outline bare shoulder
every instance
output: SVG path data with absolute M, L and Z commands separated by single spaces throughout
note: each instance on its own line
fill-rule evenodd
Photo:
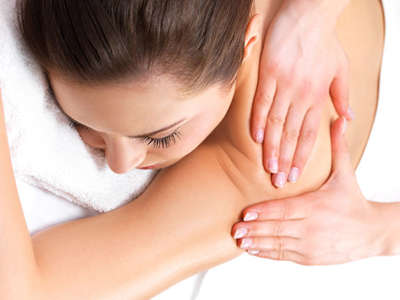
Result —
M 240 70 L 246 81 L 240 86 L 228 115 L 218 129 L 219 133 L 217 135 L 221 138 L 220 145 L 226 157 L 222 162 L 225 171 L 249 204 L 266 200 L 289 197 L 314 190 L 321 186 L 330 175 L 331 167 L 331 149 L 330 128 L 331 122 L 338 117 L 330 100 L 327 99 L 315 145 L 302 175 L 297 183 L 293 184 L 288 183 L 284 188 L 279 190 L 272 186 L 270 176 L 262 167 L 262 147 L 254 142 L 251 137 L 249 119 L 251 114 L 252 102 L 258 78 L 259 59 L 257 55 L 254 61 L 248 64 L 248 68 Z M 378 98 L 379 78 L 383 48 L 384 31 L 382 9 L 379 0 L 369 1 L 367 5 L 363 0 L 353 0 L 342 16 L 337 27 L 337 33 L 348 56 L 350 64 L 350 104 L 358 117 L 350 124 L 346 135 L 355 169 L 360 160 L 368 140 L 373 124 Z M 367 67 L 365 61 L 369 62 Z

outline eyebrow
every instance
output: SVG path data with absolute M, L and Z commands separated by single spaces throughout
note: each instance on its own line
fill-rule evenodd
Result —
M 184 118 L 179 121 L 172 124 L 161 129 L 154 131 L 150 133 L 134 136 L 126 136 L 129 138 L 133 138 L 131 139 L 138 138 L 142 138 L 155 135 L 162 132 L 166 131 L 176 126 L 181 123 L 183 123 L 186 119 Z M 51 96 L 53 97 L 55 101 L 57 106 L 67 117 L 68 118 L 75 123 L 85 127 L 87 127 L 86 125 L 82 124 L 69 116 L 65 112 L 59 104 L 54 91 L 51 85 L 50 80 L 48 80 L 48 85 Z

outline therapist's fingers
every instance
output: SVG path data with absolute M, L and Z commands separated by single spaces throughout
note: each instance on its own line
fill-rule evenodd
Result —
M 283 252 L 290 251 L 301 252 L 301 240 L 299 239 L 288 237 L 271 237 L 253 237 L 245 238 L 238 240 L 238 244 L 241 249 L 247 250 L 270 251 L 276 251 L 282 255 L 280 256 L 284 256 Z
M 255 141 L 260 144 L 263 143 L 264 139 L 265 130 L 267 117 L 274 99 L 276 88 L 276 80 L 270 77 L 267 77 L 263 80 L 259 81 L 253 105 L 252 117 L 251 124 L 252 131 L 252 135 Z
M 311 154 L 317 138 L 323 111 L 324 105 L 320 104 L 313 107 L 306 114 L 300 134 L 296 150 L 293 159 L 291 169 L 289 176 L 289 182 L 296 182 L 301 174 Z
M 309 199 L 308 195 L 311 195 L 306 193 L 295 197 L 286 198 L 274 200 L 270 200 L 255 204 L 244 209 L 242 214 L 244 222 L 255 221 L 283 221 L 304 219 L 310 216 L 312 211 L 313 203 L 311 199 Z
M 284 127 L 280 146 L 279 163 L 279 170 L 278 175 L 273 176 L 273 184 L 277 187 L 283 187 L 286 183 L 286 179 L 290 171 L 293 158 L 298 142 L 298 140 L 302 126 L 303 121 L 307 111 L 307 106 L 300 104 L 299 106 L 293 105 L 290 107 Z
M 277 173 L 279 169 L 279 154 L 282 132 L 286 119 L 290 103 L 290 96 L 287 92 L 283 91 L 278 88 L 274 101 L 268 115 L 267 120 L 267 124 L 265 133 L 265 137 L 263 146 L 264 166 L 265 170 L 273 174 Z
M 247 253 L 251 255 L 256 256 L 263 258 L 280 261 L 290 261 L 303 265 L 307 265 L 305 256 L 295 251 L 291 251 L 287 250 L 286 251 L 268 250 L 248 250 Z
M 242 222 L 236 223 L 233 227 L 233 235 L 234 239 L 238 239 L 246 237 L 253 237 L 276 236 L 283 236 L 295 238 L 299 238 L 304 235 L 302 226 L 299 226 L 299 221 L 269 221 L 247 222 Z

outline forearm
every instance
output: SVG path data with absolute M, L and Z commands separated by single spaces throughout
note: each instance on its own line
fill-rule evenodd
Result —
M 379 229 L 378 232 L 379 233 L 377 238 L 380 242 L 381 245 L 379 254 L 384 256 L 399 255 L 400 253 L 400 202 L 388 203 L 372 202 L 376 212 L 376 223 Z
M 352 0 L 284 0 L 283 5 L 283 9 L 287 9 L 293 15 L 300 16 L 298 17 L 305 16 L 311 19 L 317 18 L 325 22 L 329 26 L 335 26 L 338 18 L 350 2 Z
M 27 299 L 34 293 L 35 281 L 37 272 L 31 240 L 27 227 L 19 200 L 11 163 L 4 119 L 4 115 L 2 102 L 0 97 L 0 196 L 0 280 L 0 298 L 13 300 L 16 299 Z

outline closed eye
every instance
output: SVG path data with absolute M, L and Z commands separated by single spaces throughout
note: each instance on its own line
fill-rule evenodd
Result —
M 149 145 L 153 145 L 153 147 L 157 149 L 160 148 L 167 148 L 173 144 L 176 144 L 177 140 L 181 138 L 181 133 L 177 130 L 171 134 L 165 137 L 161 138 L 143 137 L 142 139 Z
M 180 133 L 178 129 L 171 134 L 165 137 L 159 138 L 155 138 L 147 136 L 141 138 L 143 141 L 157 149 L 163 148 L 164 149 L 169 147 L 174 144 L 176 144 L 177 140 L 181 138 L 182 134 Z M 68 125 L 72 128 L 76 129 L 77 126 L 80 126 L 86 128 L 86 126 L 75 121 L 71 119 L 69 119 Z

